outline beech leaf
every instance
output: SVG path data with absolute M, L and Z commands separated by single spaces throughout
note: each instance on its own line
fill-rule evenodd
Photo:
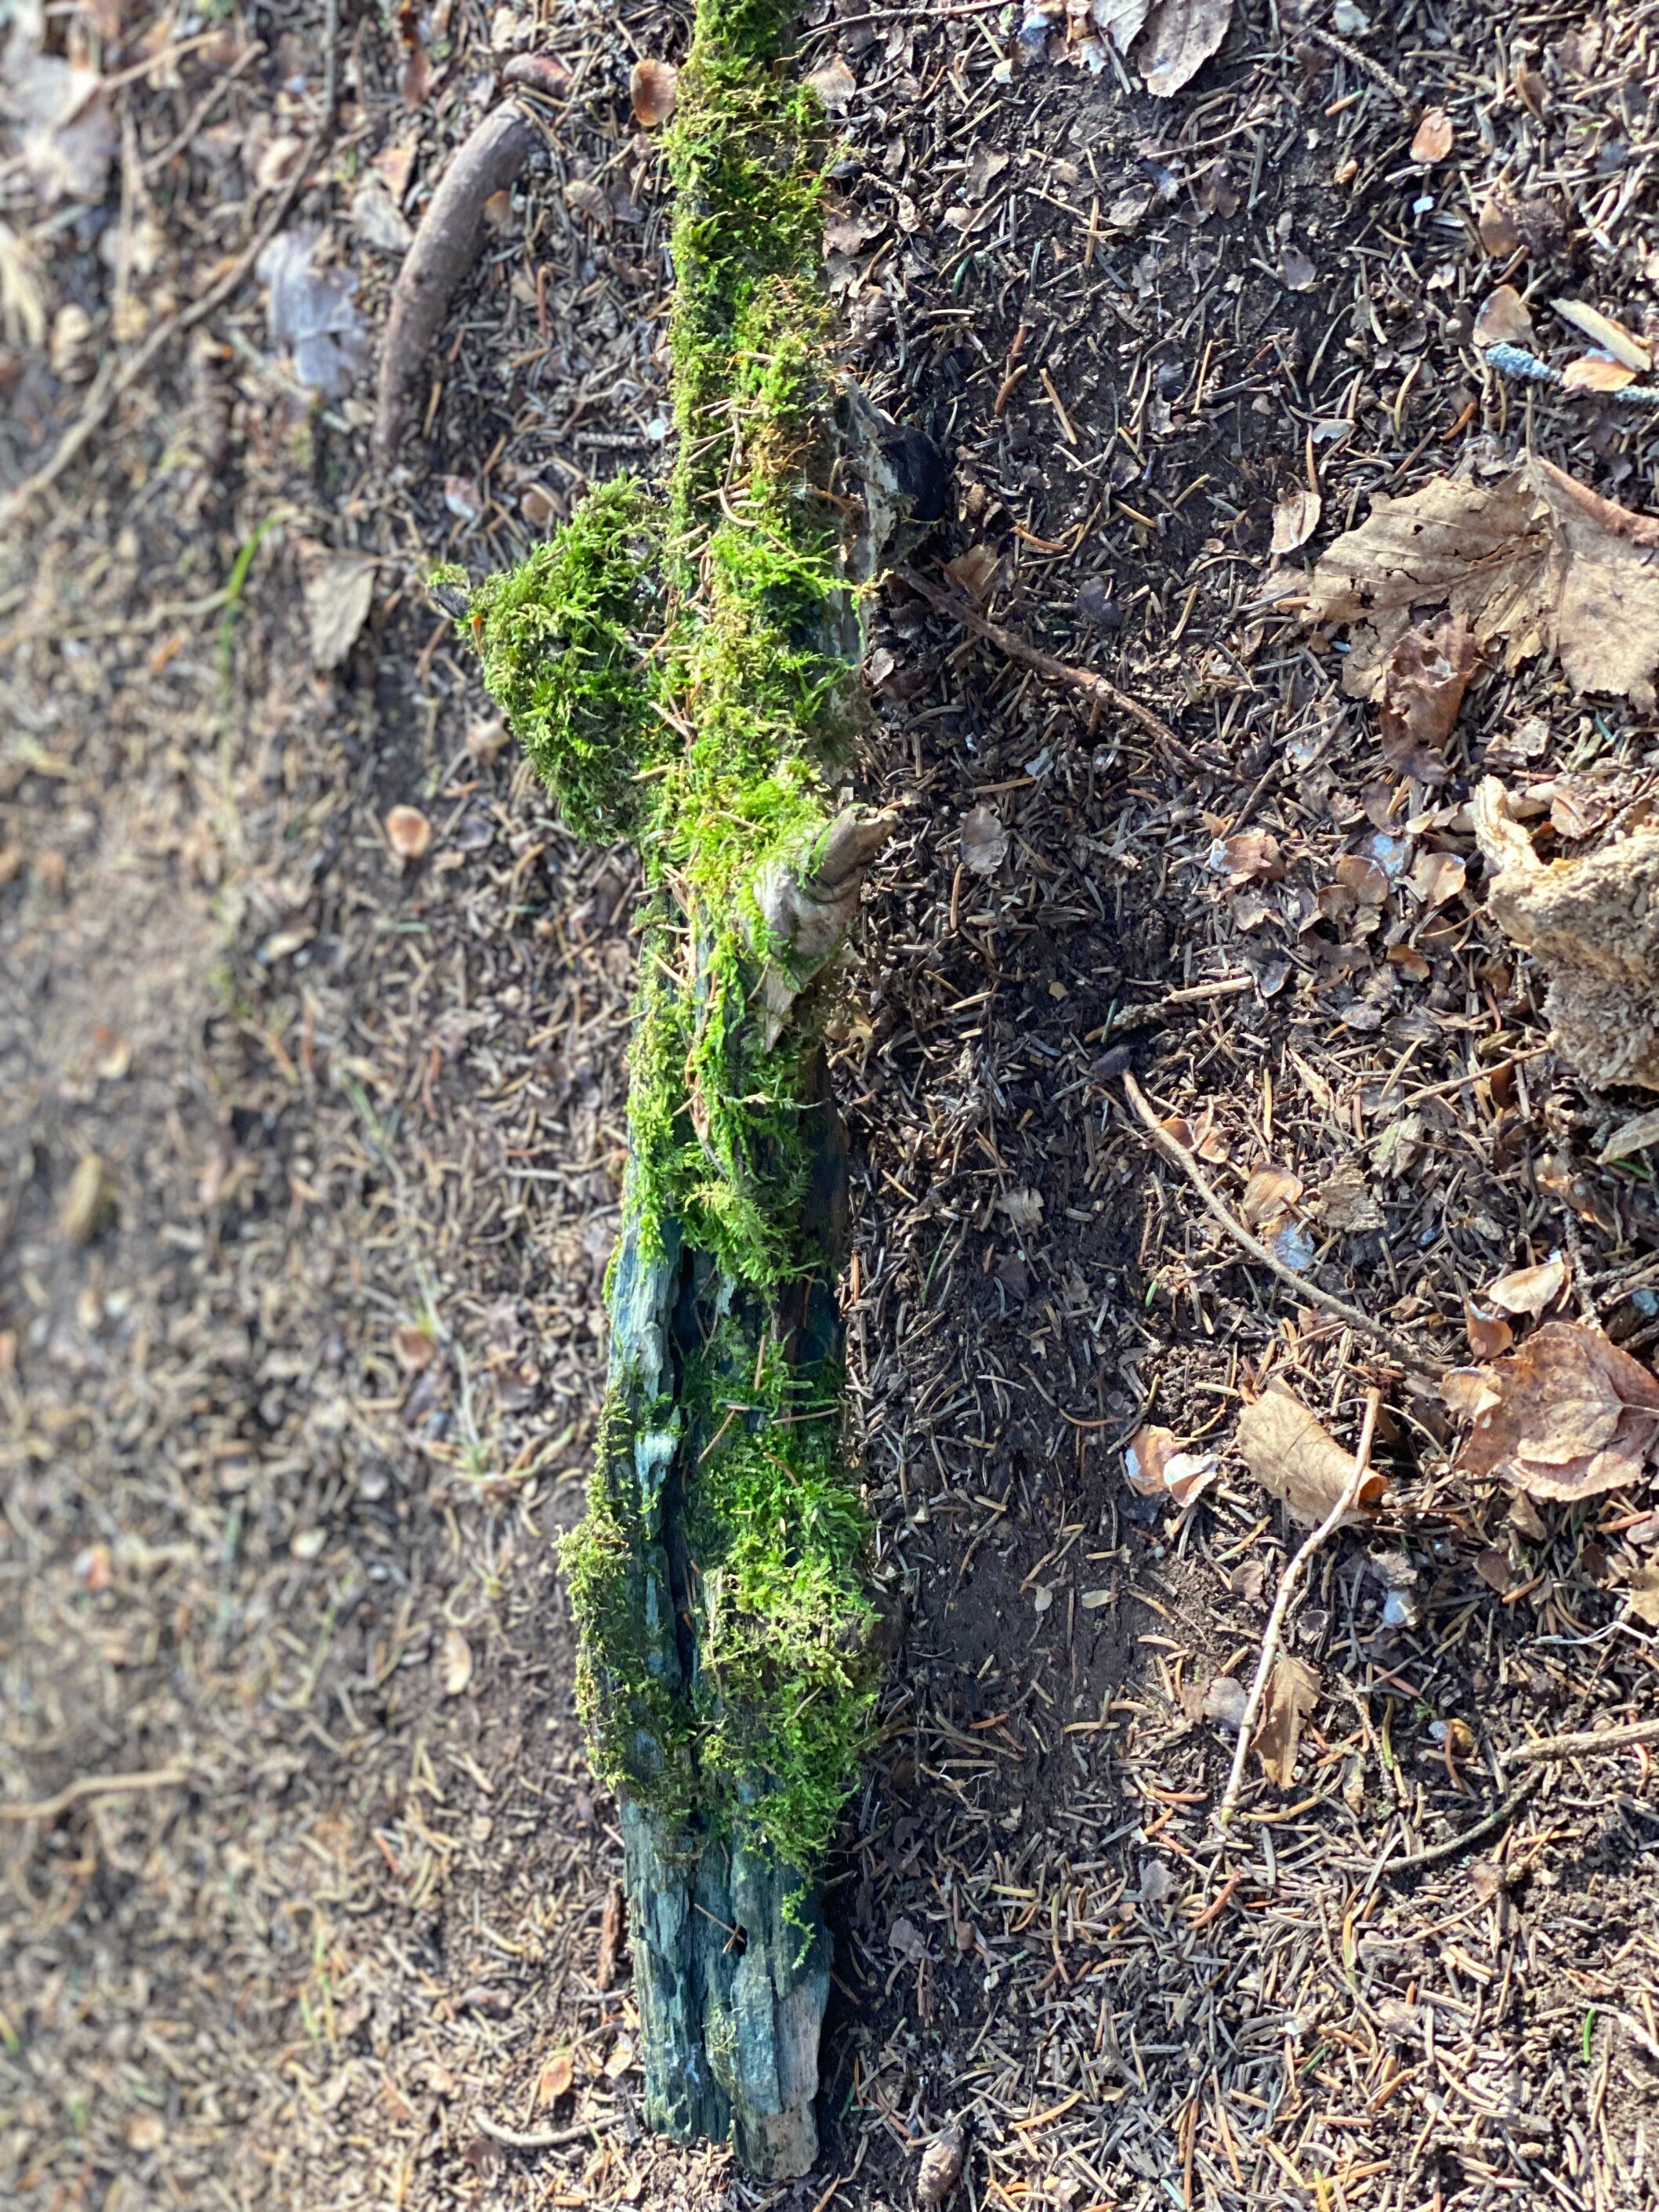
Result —
M 1252 1474 L 1298 1521 L 1316 1524 L 1323 1521 L 1340 1500 L 1352 1478 L 1356 1462 L 1287 1387 L 1275 1377 L 1258 1401 L 1245 1408 L 1237 1421 L 1237 1444 Z M 1380 1475 L 1367 1473 L 1354 1510 L 1346 1516 L 1345 1526 L 1358 1522 L 1382 1496 L 1387 1486 Z
M 1467 1412 L 1474 1425 L 1457 1456 L 1458 1466 L 1475 1476 L 1491 1475 L 1536 1498 L 1573 1502 L 1637 1481 L 1659 1437 L 1659 1378 L 1596 1329 L 1578 1322 L 1552 1322 L 1537 1329 L 1514 1352 L 1476 1370 L 1459 1370 L 1442 1379 L 1442 1394 L 1455 1412 Z

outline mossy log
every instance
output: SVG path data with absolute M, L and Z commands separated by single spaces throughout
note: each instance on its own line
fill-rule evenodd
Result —
M 750 2169 L 773 2179 L 806 2172 L 817 2154 L 813 2105 L 830 1953 L 815 1886 L 869 1730 L 878 1673 L 861 1483 L 847 1452 L 837 1278 L 847 1249 L 843 1144 L 821 1041 L 840 946 L 889 823 L 836 795 L 857 724 L 864 599 L 882 561 L 903 552 L 937 511 L 939 465 L 926 441 L 887 425 L 833 368 L 822 272 L 823 118 L 790 66 L 781 0 L 701 0 L 668 149 L 673 187 L 675 466 L 665 494 L 629 477 L 592 492 L 550 544 L 474 590 L 453 570 L 434 580 L 482 656 L 484 678 L 576 834 L 635 844 L 645 874 L 621 1240 L 608 1279 L 611 1371 L 587 1514 L 563 1554 L 581 1638 L 579 1687 L 597 1767 L 620 1802 L 648 2118 L 672 2136 L 728 2138 Z

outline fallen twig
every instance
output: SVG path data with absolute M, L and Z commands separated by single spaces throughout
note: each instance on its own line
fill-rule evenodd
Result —
M 1245 1251 L 1294 1289 L 1305 1303 L 1332 1313 L 1383 1346 L 1409 1371 L 1421 1370 L 1436 1375 L 1444 1372 L 1445 1363 L 1428 1349 L 1416 1346 L 1357 1307 L 1307 1281 L 1250 1233 L 1225 1207 L 1192 1154 L 1163 1127 L 1133 1076 L 1125 1072 L 1121 1077 L 1127 1099 L 1158 1150 L 1188 1177 L 1212 1215 Z
M 491 2140 L 507 2148 L 526 2152 L 556 2148 L 600 2135 L 600 2124 L 590 2120 L 560 2129 L 522 2130 L 509 2128 L 482 2112 L 476 2112 L 473 2119 L 478 2130 Z
M 263 250 L 285 219 L 308 177 L 331 128 L 336 100 L 338 0 L 326 0 L 323 109 L 293 171 L 246 247 L 222 277 L 198 299 L 163 321 L 125 363 L 110 357 L 100 368 L 75 423 L 65 432 L 47 462 L 17 485 L 0 507 L 0 538 L 3 538 L 34 503 L 73 464 L 91 442 L 120 398 L 145 374 L 172 340 L 201 323 L 235 293 L 252 270 Z
M 383 467 L 390 462 L 404 434 L 407 393 L 443 323 L 454 289 L 476 258 L 488 199 L 513 183 L 541 140 L 539 126 L 528 110 L 510 99 L 488 113 L 452 157 L 426 209 L 396 279 L 382 346 L 373 434 L 374 456 Z
M 893 573 L 935 607 L 998 647 L 1006 656 L 1050 678 L 1091 696 L 1133 720 L 1184 765 L 1203 773 L 1206 764 L 1185 745 L 1162 717 L 1093 671 L 1072 665 L 1034 646 L 1013 632 L 981 615 L 961 593 L 939 586 L 908 566 L 901 564 Z
M 14 1822 L 54 1819 L 76 1803 L 89 1798 L 147 1791 L 187 1784 L 194 1778 L 191 1769 L 167 1768 L 152 1771 L 77 1778 L 50 1798 L 21 1804 L 0 1802 L 0 1820 Z
M 1243 1784 L 1243 1772 L 1257 1718 L 1277 1652 L 1288 1607 L 1307 1564 L 1353 1509 L 1365 1480 L 1381 1404 L 1381 1391 L 1374 1387 L 1368 1390 L 1354 1468 L 1341 1493 L 1323 1522 L 1311 1532 L 1285 1566 L 1263 1637 L 1261 1654 L 1239 1731 L 1228 1780 L 1216 1816 L 1217 1826 L 1224 1831 L 1231 1822 Z
M 1554 1762 L 1620 1747 L 1659 1741 L 1659 1719 L 1601 1730 L 1565 1734 L 1547 1738 L 1531 1740 L 1507 1748 L 1499 1755 L 1504 1765 Z
M 1372 1886 L 1379 1880 L 1414 1874 L 1449 1862 L 1489 1840 L 1504 1828 L 1537 1791 L 1544 1778 L 1540 1771 L 1531 1775 L 1493 1810 L 1467 1830 L 1439 1844 L 1397 1859 L 1382 1859 L 1368 1868 L 1364 1862 L 1346 1862 L 1351 1871 L 1367 1871 Z

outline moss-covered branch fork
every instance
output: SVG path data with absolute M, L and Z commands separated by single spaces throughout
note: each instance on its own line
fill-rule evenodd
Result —
M 890 433 L 832 367 L 822 272 L 823 117 L 790 67 L 783 0 L 701 0 L 668 151 L 673 191 L 675 466 L 665 496 L 628 477 L 591 493 L 551 543 L 472 592 L 458 571 L 434 580 L 482 653 L 484 678 L 577 835 L 635 843 L 646 875 L 622 1237 L 609 1277 L 611 1376 L 586 1516 L 564 1555 L 581 1638 L 580 1692 L 598 1765 L 620 1802 L 649 2118 L 672 2135 L 730 2136 L 744 2164 L 768 2176 L 805 2172 L 817 2153 L 812 2106 L 830 1960 L 815 1886 L 870 1725 L 877 1675 L 861 1487 L 846 1447 L 837 1278 L 847 1234 L 842 1146 L 821 1039 L 836 955 L 888 823 L 836 798 L 856 726 L 863 597 L 882 558 L 930 513 L 920 442 Z

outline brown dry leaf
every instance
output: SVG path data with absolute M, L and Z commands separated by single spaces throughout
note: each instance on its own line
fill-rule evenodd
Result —
M 1281 1215 L 1297 1202 L 1305 1188 L 1302 1179 L 1288 1170 L 1271 1165 L 1254 1170 L 1248 1180 L 1239 1211 L 1247 1225 L 1255 1228 Z
M 420 1373 L 430 1365 L 435 1351 L 435 1341 L 429 1331 L 412 1324 L 401 1324 L 393 1328 L 392 1338 L 393 1352 L 399 1366 L 405 1374 L 412 1376 Z
M 994 874 L 1006 856 L 1010 847 L 1010 833 L 991 807 L 981 803 L 963 817 L 961 833 L 962 865 L 971 872 L 985 878 Z
M 456 1697 L 464 1693 L 471 1683 L 473 1669 L 473 1656 L 466 1638 L 459 1628 L 453 1626 L 447 1629 L 442 1643 L 440 1673 L 443 1692 L 447 1697 Z
M 805 82 L 816 94 L 825 109 L 832 114 L 844 112 L 856 94 L 858 88 L 856 78 L 845 58 L 838 54 L 808 75 Z
M 1269 832 L 1248 830 L 1213 842 L 1207 857 L 1207 865 L 1212 872 L 1227 874 L 1231 889 L 1252 881 L 1277 881 L 1286 872 L 1279 842 Z
M 1514 1341 L 1514 1332 L 1507 1320 L 1483 1313 L 1472 1299 L 1466 1298 L 1464 1305 L 1466 1330 L 1470 1347 L 1478 1360 L 1489 1361 L 1496 1358 L 1510 1349 Z
M 1530 347 L 1534 335 L 1530 313 L 1520 295 L 1512 286 L 1505 284 L 1496 287 L 1481 306 L 1473 328 L 1474 343 L 1482 349 L 1502 343 Z
M 1559 836 L 1567 841 L 1579 841 L 1590 836 L 1605 825 L 1612 812 L 1611 804 L 1603 795 L 1566 786 L 1558 786 L 1551 799 L 1550 823 Z
M 1177 1115 L 1162 1118 L 1159 1125 L 1179 1145 L 1204 1160 L 1218 1164 L 1224 1161 L 1228 1156 L 1224 1140 L 1215 1127 L 1213 1108 L 1206 1105 L 1195 1121 Z
M 1537 857 L 1525 829 L 1509 816 L 1502 783 L 1487 777 L 1477 788 L 1472 810 L 1478 842 L 1488 866 L 1487 906 L 1510 939 L 1534 956 L 1552 978 L 1544 1005 L 1556 1044 L 1593 1086 L 1629 1083 L 1659 1091 L 1659 828 L 1644 826 L 1588 855 L 1545 863 Z
M 1633 382 L 1635 372 L 1623 364 L 1602 356 L 1586 356 L 1567 363 L 1562 373 L 1562 383 L 1565 389 L 1596 392 L 1610 392 L 1620 390 Z
M 313 560 L 307 565 L 302 588 L 309 631 L 313 665 L 321 672 L 339 667 L 348 657 L 372 607 L 376 571 L 376 562 L 350 555 Z
M 605 232 L 611 230 L 615 216 L 615 210 L 604 188 L 592 179 L 576 178 L 568 182 L 562 190 L 565 204 L 571 212 Z
M 1648 1626 L 1659 1628 L 1659 1560 L 1644 1564 L 1632 1574 L 1626 1587 L 1632 1610 Z
M 645 128 L 654 128 L 665 123 L 674 112 L 678 96 L 678 70 L 670 63 L 650 58 L 642 58 L 634 64 L 629 79 L 630 100 L 635 119 Z
M 1544 1323 L 1513 1352 L 1476 1372 L 1474 1425 L 1457 1457 L 1457 1465 L 1478 1477 L 1489 1474 L 1536 1498 L 1575 1501 L 1633 1483 L 1659 1436 L 1659 1378 L 1597 1330 L 1576 1322 Z M 1443 1397 L 1454 1377 L 1443 1378 Z
M 1631 1157 L 1642 1151 L 1659 1148 L 1659 1108 L 1628 1119 L 1611 1133 L 1602 1148 L 1599 1157 L 1604 1163 Z
M 421 810 L 409 805 L 398 805 L 391 809 L 386 817 L 385 827 L 388 842 L 393 854 L 402 860 L 420 860 L 429 848 L 433 835 L 431 821 Z
M 1452 1369 L 1441 1376 L 1438 1387 L 1442 1401 L 1455 1418 L 1474 1421 L 1501 1403 L 1501 1394 L 1488 1379 L 1492 1371 L 1487 1366 Z
M 1000 558 L 991 546 L 981 542 L 945 564 L 945 572 L 975 603 L 982 603 L 991 594 L 1000 568 Z
M 1411 144 L 1409 158 L 1417 164 L 1431 165 L 1444 160 L 1451 150 L 1455 139 L 1455 130 L 1450 116 L 1442 108 L 1431 107 L 1425 112 L 1419 123 Z
M 1433 908 L 1462 894 L 1467 885 L 1467 863 L 1455 854 L 1426 851 L 1420 853 L 1407 878 L 1413 893 L 1426 908 Z
M 1498 1547 L 1489 1547 L 1479 1554 L 1475 1561 L 1475 1571 L 1481 1579 L 1501 1596 L 1506 1595 L 1516 1584 L 1516 1577 L 1506 1553 Z
M 1352 1475 L 1356 1462 L 1287 1387 L 1275 1377 L 1258 1400 L 1240 1413 L 1236 1443 L 1255 1478 L 1299 1521 L 1322 1523 L 1339 1501 Z M 1345 1526 L 1360 1522 L 1387 1487 L 1382 1476 L 1369 1472 Z
M 1495 197 L 1487 198 L 1480 210 L 1477 227 L 1483 250 L 1492 258 L 1506 258 L 1516 251 L 1522 241 L 1510 210 L 1501 199 Z
M 1185 1508 L 1207 1487 L 1217 1469 L 1219 1457 L 1214 1453 L 1196 1454 L 1185 1449 L 1173 1431 L 1160 1426 L 1144 1424 L 1124 1447 L 1125 1478 L 1136 1494 L 1147 1497 L 1168 1495 L 1176 1505 Z
M 1230 25 L 1233 0 L 1153 0 L 1136 59 L 1148 91 L 1157 97 L 1168 98 L 1181 90 L 1221 46 Z
M 1554 653 L 1575 690 L 1626 695 L 1644 712 L 1654 705 L 1653 671 L 1659 661 L 1659 521 L 1619 507 L 1535 455 L 1490 486 L 1441 476 L 1405 498 L 1376 497 L 1365 523 L 1340 538 L 1315 567 L 1305 619 L 1353 625 L 1343 686 L 1350 696 L 1373 698 L 1381 694 L 1392 654 L 1419 607 L 1443 605 L 1468 623 L 1477 649 L 1503 643 L 1507 670 L 1539 653 Z
M 1448 612 L 1433 623 L 1408 629 L 1395 645 L 1384 670 L 1380 696 L 1382 747 L 1390 767 L 1430 783 L 1443 782 L 1449 772 L 1443 750 L 1476 665 L 1474 635 L 1462 617 Z
M 635 2063 L 635 2049 L 631 2038 L 625 2033 L 618 2036 L 603 2066 L 604 2075 L 611 2081 L 617 2081 L 631 2070 Z
M 574 2063 L 569 2051 L 560 2051 L 548 2060 L 543 2068 L 538 2082 L 534 2102 L 535 2109 L 542 2109 L 569 2093 L 574 2084 Z
M 1318 1672 L 1306 1662 L 1282 1653 L 1275 1659 L 1264 1700 L 1262 1718 L 1252 1747 L 1268 1781 L 1281 1789 L 1289 1788 L 1292 1783 L 1302 1723 L 1317 1707 L 1321 1685 Z
M 1632 372 L 1645 374 L 1653 367 L 1650 349 L 1620 322 L 1583 302 L 1562 298 L 1553 302 L 1554 312 Z
M 924 2151 L 919 2167 L 915 2186 L 916 2199 L 924 2212 L 936 2212 L 956 2187 L 963 2172 L 966 2140 L 963 2127 L 953 2124 L 937 2135 Z
M 1559 1297 L 1566 1283 L 1569 1272 L 1566 1262 L 1556 1255 L 1547 1261 L 1508 1273 L 1488 1285 L 1485 1295 L 1510 1315 L 1539 1316 Z
M 1319 492 L 1297 486 L 1282 495 L 1275 507 L 1272 528 L 1271 551 L 1278 556 L 1299 549 L 1312 535 L 1319 524 L 1322 510 L 1322 501 Z

